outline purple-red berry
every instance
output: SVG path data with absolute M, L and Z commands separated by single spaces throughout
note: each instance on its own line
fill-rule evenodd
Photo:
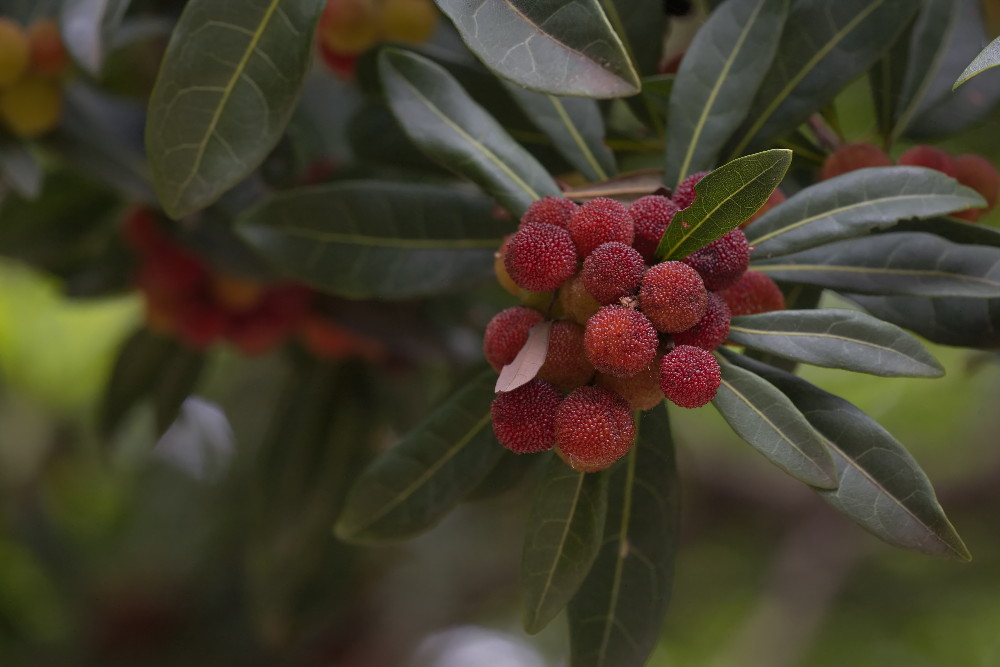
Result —
M 653 263 L 655 259 L 655 253 L 662 237 L 673 218 L 679 209 L 675 202 L 663 195 L 648 195 L 638 199 L 631 204 L 629 211 L 634 223 L 634 239 L 632 245 L 640 254 L 647 263 Z
M 535 379 L 509 392 L 501 392 L 493 401 L 490 409 L 494 433 L 502 446 L 518 454 L 541 452 L 552 448 L 555 443 L 555 417 L 557 409 L 563 399 L 561 393 L 549 383 L 539 379 Z
M 547 196 L 532 203 L 525 212 L 520 221 L 520 226 L 535 223 L 551 224 L 566 229 L 573 215 L 579 207 L 576 203 L 566 198 L 551 196 Z
M 648 410 L 658 405 L 665 399 L 659 383 L 660 360 L 656 358 L 648 366 L 633 376 L 623 378 L 599 373 L 596 377 L 596 385 L 612 391 L 622 397 L 632 410 Z
M 516 306 L 504 310 L 495 315 L 487 325 L 484 336 L 484 354 L 487 360 L 498 373 L 504 366 L 512 362 L 525 343 L 531 328 L 543 320 L 542 316 L 538 311 L 522 306 Z
M 819 175 L 819 180 L 827 180 L 862 168 L 890 166 L 894 163 L 885 151 L 873 144 L 866 142 L 845 143 L 838 148 L 825 159 Z
M 568 392 L 589 382 L 594 375 L 595 369 L 588 359 L 584 348 L 584 327 L 569 321 L 558 321 L 552 324 L 545 361 L 538 373 L 538 377 L 550 383 L 563 392 Z
M 533 223 L 522 226 L 506 244 L 504 252 L 504 265 L 511 279 L 519 286 L 529 291 L 542 292 L 556 289 L 577 271 L 577 251 L 567 231 L 557 226 L 543 223 Z
M 672 338 L 677 345 L 688 345 L 711 351 L 722 345 L 728 337 L 731 316 L 729 308 L 723 298 L 711 291 L 708 296 L 708 304 L 705 314 L 695 326 L 685 331 L 672 334 Z
M 617 241 L 630 246 L 634 238 L 634 223 L 625 206 L 619 202 L 610 198 L 600 197 L 584 203 L 573 215 L 568 228 L 580 259 L 584 259 L 600 245 L 608 242 Z
M 617 303 L 621 297 L 633 295 L 638 291 L 646 267 L 641 255 L 632 247 L 619 242 L 609 242 L 599 246 L 585 259 L 580 275 L 584 287 L 602 304 L 610 304 Z
M 624 377 L 636 374 L 648 365 L 655 357 L 659 341 L 656 331 L 648 319 L 641 313 L 625 306 L 609 305 L 601 308 L 587 323 L 584 340 L 587 357 L 595 368 L 602 373 Z
M 726 302 L 732 316 L 746 315 L 785 309 L 785 302 L 783 294 L 775 282 L 768 275 L 755 271 L 747 270 L 734 285 L 717 293 Z
M 628 404 L 619 396 L 601 387 L 585 386 L 575 390 L 566 397 L 556 410 L 555 423 L 555 436 L 557 452 L 573 469 L 582 472 L 593 472 L 605 469 L 627 454 L 633 444 L 635 436 L 635 426 Z
M 697 196 L 695 189 L 696 184 L 711 172 L 710 171 L 703 171 L 692 174 L 684 179 L 677 187 L 673 194 L 672 199 L 680 211 L 691 206 L 694 202 Z
M 735 229 L 687 256 L 682 261 L 696 270 L 702 278 L 706 289 L 712 291 L 724 289 L 734 284 L 748 268 L 750 259 L 748 242 L 745 233 L 739 229 Z
M 679 407 L 690 408 L 702 407 L 713 399 L 721 383 L 721 371 L 718 363 L 711 353 L 701 348 L 684 345 L 676 347 L 662 358 L 660 369 L 660 385 L 665 397 Z
M 653 266 L 645 273 L 640 289 L 640 303 L 642 311 L 657 330 L 667 333 L 674 333 L 686 330 L 697 324 L 704 314 L 707 307 L 708 295 L 703 280 L 693 268 L 679 261 L 668 261 Z

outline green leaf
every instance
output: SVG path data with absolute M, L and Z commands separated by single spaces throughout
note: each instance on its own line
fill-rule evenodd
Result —
M 471 502 L 494 498 L 520 485 L 526 477 L 533 473 L 545 457 L 519 455 L 505 448 L 496 464 L 479 485 L 465 496 L 464 501 Z
M 638 424 L 637 441 L 623 463 L 614 468 L 609 483 L 609 499 L 602 546 L 590 572 L 568 606 L 572 667 L 642 667 L 659 641 L 670 600 L 680 518 L 680 494 L 667 408 L 662 404 L 642 414 Z
M 868 76 L 878 131 L 883 140 L 884 145 L 889 146 L 901 100 L 901 91 L 909 60 L 909 47 L 912 31 L 911 24 L 883 55 L 879 61 L 869 71 Z
M 832 101 L 840 91 L 858 76 L 870 68 L 893 43 L 919 5 L 911 0 L 844 0 L 834 3 L 823 0 L 798 0 L 793 6 L 777 48 L 777 54 L 747 113 L 747 120 L 736 134 L 730 151 L 733 156 L 743 153 L 744 149 L 763 146 L 802 123 L 812 114 Z
M 532 634 L 539 632 L 569 603 L 587 575 L 600 549 L 607 507 L 608 470 L 595 473 L 582 473 L 574 470 L 553 453 L 542 474 L 527 523 L 520 575 L 522 618 L 526 631 Z
M 170 357 L 159 373 L 152 391 L 157 429 L 161 433 L 166 431 L 177 417 L 183 403 L 192 394 L 202 375 L 206 361 L 205 353 L 180 346 Z
M 494 397 L 495 372 L 486 369 L 434 411 L 399 443 L 378 458 L 358 479 L 349 495 L 335 529 L 340 539 L 356 542 L 374 542 L 401 539 L 415 535 L 435 525 L 473 489 L 491 470 L 503 451 L 494 438 L 490 425 L 490 405 Z
M 4 133 L 0 133 L 0 182 L 9 186 L 13 192 L 27 199 L 34 199 L 41 193 L 43 177 L 42 166 L 25 144 Z
M 598 105 L 594 100 L 582 98 L 564 98 L 532 92 L 515 85 L 507 84 L 507 89 L 517 103 L 534 124 L 551 139 L 555 147 L 568 163 L 583 174 L 590 181 L 603 181 L 618 172 L 613 154 L 604 142 L 604 123 Z
M 689 174 L 714 168 L 720 152 L 733 133 L 745 119 L 748 111 L 747 100 L 752 98 L 768 70 L 779 43 L 773 36 L 780 34 L 788 14 L 789 0 L 729 0 L 710 15 L 708 20 L 697 32 L 681 63 L 670 98 L 665 181 L 669 184 L 678 184 Z
M 915 297 L 889 296 L 873 296 L 846 294 L 848 298 L 876 317 L 912 331 L 933 342 L 946 345 L 987 349 L 1000 348 L 1000 299 L 976 299 L 962 298 L 930 299 Z
M 836 488 L 837 481 L 833 461 L 821 435 L 817 433 L 787 397 L 767 381 L 756 374 L 729 363 L 726 356 L 717 356 L 722 374 L 722 382 L 712 403 L 736 433 L 773 463 L 793 477 L 811 486 L 822 488 Z
M 156 191 L 167 213 L 176 218 L 208 206 L 255 169 L 277 143 L 295 107 L 312 54 L 312 34 L 325 0 L 270 0 L 254 3 L 231 3 L 214 0 L 192 0 L 187 3 L 172 36 L 150 98 L 146 140 Z
M 822 287 L 861 293 L 940 297 L 1000 298 L 1000 248 L 956 244 L 930 233 L 893 232 L 832 243 L 774 259 L 755 262 L 754 269 L 770 275 L 774 280 L 816 285 Z
M 92 75 L 98 76 L 101 72 L 111 36 L 120 23 L 130 3 L 130 0 L 75 0 L 62 3 L 60 20 L 62 36 L 66 49 L 76 62 Z
M 982 245 L 1000 248 L 1000 229 L 995 228 L 976 223 L 972 223 L 950 218 L 930 218 L 932 219 L 902 221 L 886 233 L 909 232 L 920 232 L 933 234 L 952 242 L 960 244 Z
M 751 216 L 762 206 L 781 181 L 791 162 L 792 151 L 784 149 L 773 149 L 734 160 L 716 169 L 699 181 L 695 187 L 697 197 L 693 204 L 676 215 L 660 242 L 656 255 L 663 260 L 678 260 L 729 232 Z
M 623 43 L 632 63 L 641 75 L 649 75 L 657 73 L 663 47 L 663 36 L 667 26 L 667 18 L 662 9 L 662 0 L 600 0 L 611 25 Z
M 817 490 L 818 494 L 837 510 L 889 544 L 916 552 L 968 561 L 970 556 L 966 547 L 945 515 L 924 472 L 903 446 L 875 421 L 846 400 L 824 391 L 793 375 L 729 352 L 726 358 L 763 377 L 786 394 L 824 438 L 835 463 L 839 485 L 835 490 Z
M 729 336 L 730 341 L 785 358 L 819 366 L 844 369 L 886 377 L 939 377 L 945 371 L 921 343 L 897 327 L 860 312 L 849 310 L 787 310 L 732 317 Z
M 620 39 L 612 27 L 597 0 L 436 0 L 439 7 L 453 22 L 467 45 L 485 65 L 498 75 L 531 90 L 553 94 L 605 98 L 630 96 L 639 92 L 639 78 Z
M 559 196 L 559 187 L 546 171 L 531 155 L 515 142 L 487 111 L 474 102 L 459 84 L 444 68 L 414 53 L 387 47 L 379 55 L 379 67 L 388 102 L 395 117 L 412 141 L 434 161 L 473 181 L 519 218 L 532 201 L 548 195 Z
M 173 359 L 182 350 L 180 344 L 172 339 L 154 334 L 147 329 L 140 329 L 126 341 L 116 360 L 102 400 L 99 422 L 105 434 L 111 434 L 121 419 L 132 407 L 156 388 L 163 372 Z
M 767 213 L 747 227 L 746 232 L 754 260 L 788 254 L 834 241 L 865 235 L 876 229 L 891 227 L 899 220 L 912 217 L 925 218 L 984 205 L 984 201 L 979 194 L 938 171 L 919 167 L 900 166 L 860 169 L 816 184 L 801 191 Z
M 987 70 L 1000 65 L 1000 36 L 991 42 L 979 53 L 962 73 L 955 82 L 953 86 L 953 90 L 957 88 L 970 79 L 978 75 Z
M 379 181 L 347 181 L 279 193 L 240 217 L 236 230 L 249 244 L 284 273 L 323 290 L 352 298 L 404 299 L 468 287 L 489 278 L 492 273 L 493 254 L 511 228 L 510 222 L 493 219 L 491 202 L 480 194 L 436 185 Z

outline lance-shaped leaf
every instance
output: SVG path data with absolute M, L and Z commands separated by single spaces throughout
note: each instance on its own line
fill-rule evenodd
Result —
M 490 427 L 490 405 L 494 397 L 493 389 L 494 375 L 491 369 L 481 373 L 438 408 L 400 442 L 373 462 L 359 478 L 348 497 L 335 529 L 341 539 L 359 542 L 376 542 L 410 537 L 435 525 L 475 487 L 490 471 L 504 450 L 496 442 Z
M 773 463 L 793 477 L 811 486 L 823 488 L 835 488 L 837 483 L 833 461 L 821 437 L 785 395 L 758 375 L 729 363 L 726 358 L 717 356 L 722 374 L 721 384 L 712 403 L 736 433 Z
M 546 171 L 528 152 L 515 142 L 489 113 L 473 101 L 457 81 L 442 67 L 414 53 L 388 48 L 379 55 L 379 68 L 388 104 L 399 123 L 412 141 L 433 160 L 476 183 L 517 216 L 521 215 L 531 202 L 544 196 L 561 194 L 558 186 Z
M 896 167 L 880 167 L 856 170 L 806 188 L 753 222 L 746 231 L 754 259 L 782 255 L 838 240 L 865 235 L 875 229 L 887 228 L 906 218 L 926 218 L 986 204 L 979 194 L 938 171 L 919 167 L 900 166 Z
M 817 490 L 820 496 L 837 510 L 889 544 L 917 552 L 967 561 L 970 557 L 965 545 L 945 515 L 924 472 L 904 447 L 874 420 L 846 400 L 829 393 L 796 376 L 739 355 L 727 353 L 727 358 L 766 379 L 786 394 L 824 438 L 835 464 L 839 486 L 832 490 Z
M 1000 248 L 956 244 L 932 234 L 912 232 L 892 232 L 859 239 L 852 239 L 828 244 L 800 252 L 754 263 L 754 269 L 766 273 L 776 280 L 816 285 L 822 287 L 862 293 L 936 297 L 1000 298 Z
M 934 218 L 923 220 L 909 220 L 901 222 L 886 233 L 909 232 L 921 232 L 933 234 L 955 243 L 962 244 L 982 245 L 1000 248 L 1000 229 L 950 218 Z
M 582 473 L 572 469 L 556 455 L 552 455 L 541 476 L 527 524 L 520 576 L 522 619 L 526 631 L 533 634 L 544 628 L 570 601 L 589 572 L 601 546 L 607 503 L 607 483 L 610 472 Z
M 637 441 L 623 463 L 614 468 L 609 482 L 608 507 L 602 546 L 590 572 L 568 606 L 572 667 L 642 667 L 660 638 L 671 595 L 674 561 L 678 545 L 680 494 L 667 408 L 662 404 L 642 414 L 637 427 Z
M 734 317 L 731 323 L 729 339 L 734 342 L 788 359 L 825 367 L 837 368 L 888 377 L 938 377 L 943 374 L 943 368 L 921 343 L 898 327 L 857 311 L 833 309 L 825 310 L 786 310 Z
M 0 181 L 8 186 L 17 194 L 27 199 L 35 199 L 40 193 L 42 188 L 43 174 L 41 164 L 27 148 L 25 144 L 4 133 L 0 133 Z
M 463 288 L 490 277 L 494 252 L 510 229 L 510 223 L 493 218 L 490 201 L 478 194 L 430 184 L 412 184 L 381 181 L 348 181 L 278 194 L 240 217 L 237 228 L 241 236 L 281 271 L 325 291 L 353 298 L 403 299 Z
M 891 296 L 872 296 L 847 294 L 849 298 L 877 318 L 896 324 L 936 343 L 955 346 L 989 349 L 1000 347 L 1000 299 L 976 299 L 960 298 L 930 299 L 915 297 Z
M 780 34 L 788 14 L 789 0 L 729 0 L 712 13 L 707 21 L 697 32 L 683 59 L 671 92 L 667 139 L 666 182 L 674 186 L 691 173 L 714 168 L 720 152 L 729 138 L 745 119 L 748 108 L 746 101 L 753 98 L 771 63 L 778 45 L 776 35 Z
M 956 89 L 961 85 L 973 77 L 978 75 L 987 70 L 1000 65 L 1000 36 L 991 42 L 979 53 L 962 73 L 955 82 L 952 89 Z
M 631 61 L 641 75 L 657 74 L 663 46 L 662 41 L 667 25 L 667 18 L 662 9 L 662 0 L 599 0 L 614 30 L 622 41 Z
M 568 98 L 532 92 L 508 83 L 506 88 L 520 107 L 531 120 L 552 142 L 555 148 L 569 164 L 579 171 L 590 181 L 602 181 L 615 174 L 617 170 L 613 154 L 604 142 L 604 122 L 596 101 L 584 98 Z
M 656 255 L 663 260 L 679 260 L 727 233 L 752 216 L 765 202 L 781 181 L 791 162 L 792 151 L 784 149 L 774 149 L 736 159 L 716 169 L 699 181 L 695 186 L 696 198 L 692 205 L 675 215 L 661 240 Z
M 168 214 L 176 218 L 209 205 L 258 166 L 280 138 L 297 101 L 311 57 L 312 33 L 325 2 L 321 0 L 270 0 L 252 3 L 232 3 L 213 0 L 192 0 L 187 3 L 172 36 L 150 98 L 146 140 L 156 191 Z
M 453 22 L 467 45 L 484 64 L 500 76 L 529 89 L 554 94 L 605 98 L 630 96 L 639 92 L 639 79 L 620 39 L 613 29 L 597 0 L 436 0 L 439 7 Z
M 162 373 L 172 360 L 182 349 L 179 343 L 175 340 L 154 334 L 146 329 L 141 329 L 131 336 L 122 348 L 117 358 L 104 394 L 101 408 L 100 425 L 106 434 L 111 432 L 117 425 L 122 417 L 140 400 L 156 388 Z
M 78 63 L 92 75 L 100 74 L 111 36 L 120 23 L 130 3 L 130 0 L 75 0 L 70 2 L 63 3 L 60 20 L 63 39 L 67 50 L 74 59 Z
M 160 432 L 165 432 L 177 417 L 184 402 L 194 391 L 202 375 L 206 361 L 204 352 L 179 347 L 162 369 L 152 390 L 157 428 Z
M 832 101 L 843 88 L 873 65 L 895 40 L 919 5 L 911 0 L 843 0 L 833 3 L 822 0 L 798 0 L 793 6 L 785 26 L 795 26 L 783 31 L 771 69 L 760 86 L 743 123 L 731 145 L 731 155 L 739 155 L 748 147 L 762 146 L 802 123 L 808 116 Z

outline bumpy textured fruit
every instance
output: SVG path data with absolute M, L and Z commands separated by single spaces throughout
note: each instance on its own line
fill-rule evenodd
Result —
M 951 177 L 956 177 L 956 168 L 954 158 L 944 150 L 929 145 L 919 145 L 909 149 L 899 156 L 897 161 L 899 165 L 905 165 L 925 167 L 940 171 Z
M 713 399 L 721 383 L 721 372 L 718 363 L 710 352 L 700 348 L 680 344 L 662 358 L 660 369 L 660 385 L 665 397 L 679 407 L 690 408 L 702 407 Z
M 633 376 L 624 378 L 603 374 L 596 374 L 596 385 L 612 391 L 622 397 L 628 404 L 631 410 L 649 410 L 661 403 L 665 399 L 659 383 L 660 360 L 657 358 L 645 368 Z
M 39 136 L 51 130 L 58 124 L 62 109 L 62 91 L 56 83 L 44 79 L 28 76 L 21 79 L 0 91 L 0 119 L 14 133 L 20 136 L 30 138 Z
M 695 200 L 697 195 L 695 189 L 696 184 L 711 172 L 710 171 L 703 171 L 694 173 L 683 180 L 674 191 L 672 199 L 680 210 L 688 208 Z
M 559 290 L 559 304 L 566 317 L 581 325 L 585 325 L 590 318 L 599 310 L 602 304 L 596 300 L 583 284 L 581 275 L 577 274 L 563 285 Z
M 775 282 L 768 275 L 748 269 L 733 286 L 718 293 L 721 298 L 726 302 L 732 316 L 753 314 L 785 309 L 785 302 L 783 294 Z
M 606 374 L 625 377 L 638 373 L 654 359 L 659 341 L 654 327 L 642 313 L 623 306 L 611 305 L 603 307 L 587 322 L 584 341 L 587 357 L 597 370 Z
M 630 245 L 634 238 L 634 223 L 625 206 L 619 202 L 609 198 L 599 197 L 585 203 L 573 214 L 568 229 L 576 247 L 579 258 L 584 259 L 600 245 L 604 243 L 615 241 Z
M 494 270 L 497 280 L 506 291 L 515 296 L 522 297 L 523 291 L 513 280 L 507 270 L 505 264 L 506 247 L 512 235 L 508 235 L 503 241 L 500 248 L 494 253 Z
M 748 240 L 744 232 L 739 229 L 735 229 L 686 257 L 682 261 L 696 270 L 702 278 L 706 289 L 712 291 L 724 289 L 734 284 L 747 269 L 750 261 Z
M 1000 175 L 992 163 L 979 155 L 971 154 L 964 154 L 955 157 L 954 161 L 957 180 L 962 184 L 972 188 L 978 192 L 987 201 L 987 207 L 983 209 L 970 209 L 951 214 L 955 217 L 970 221 L 975 221 L 995 207 L 1000 189 Z
M 676 261 L 668 261 L 653 266 L 645 273 L 640 290 L 640 302 L 642 311 L 649 319 L 657 330 L 667 333 L 674 333 L 686 330 L 697 324 L 704 314 L 708 304 L 708 295 L 703 280 L 695 270 L 686 264 Z
M 24 29 L 17 23 L 5 17 L 0 17 L 0 86 L 6 86 L 18 80 L 26 71 L 30 60 L 30 49 L 28 37 Z
M 264 293 L 264 285 L 229 274 L 220 273 L 212 276 L 210 288 L 213 296 L 218 303 L 226 309 L 233 312 L 243 312 L 251 310 L 259 304 Z
M 30 46 L 30 67 L 34 74 L 44 77 L 57 77 L 66 71 L 70 63 L 69 58 L 63 43 L 58 24 L 53 19 L 45 19 L 34 23 L 29 27 L 27 32 Z
M 633 202 L 628 210 L 634 222 L 634 235 L 633 246 L 640 254 L 647 263 L 653 263 L 655 259 L 655 252 L 664 233 L 678 210 L 677 205 L 669 198 L 659 195 L 649 195 L 640 198 Z
M 555 225 L 564 228 L 568 228 L 570 220 L 579 207 L 572 201 L 563 197 L 547 196 L 533 202 L 524 213 L 520 221 L 520 226 L 533 223 L 542 223 Z
M 544 363 L 538 373 L 538 377 L 550 383 L 563 392 L 568 392 L 589 382 L 594 375 L 595 369 L 588 359 L 584 347 L 584 327 L 569 321 L 557 321 L 552 325 L 546 357 Z
M 500 444 L 509 450 L 519 454 L 539 452 L 551 449 L 555 444 L 555 422 L 557 410 L 564 399 L 559 391 L 549 383 L 537 378 L 509 392 L 500 392 L 491 405 L 491 415 L 494 432 Z
M 557 452 L 573 469 L 582 472 L 593 472 L 605 469 L 628 453 L 635 439 L 635 426 L 628 405 L 623 398 L 601 387 L 585 386 L 575 390 L 565 398 L 556 410 L 555 421 L 555 437 Z
M 871 167 L 891 166 L 893 162 L 884 150 L 873 144 L 864 142 L 845 143 L 826 158 L 820 172 L 820 180 L 826 180 L 859 169 Z
M 673 334 L 672 338 L 677 345 L 688 345 L 711 351 L 722 345 L 728 336 L 731 316 L 729 308 L 723 298 L 716 293 L 708 293 L 708 304 L 705 314 L 695 326 L 687 330 Z
M 378 29 L 382 40 L 412 44 L 419 44 L 428 40 L 436 28 L 439 16 L 431 0 L 384 0 L 379 8 L 378 21 Z
M 584 287 L 602 304 L 616 303 L 621 297 L 635 294 L 640 286 L 645 268 L 645 264 L 640 254 L 630 246 L 617 242 L 609 242 L 599 246 L 585 259 L 580 275 Z
M 761 217 L 766 213 L 788 199 L 780 189 L 775 189 L 771 194 L 765 203 L 755 214 L 739 225 L 739 229 L 744 229 Z
M 378 8 L 375 0 L 329 0 L 326 5 L 319 21 L 317 36 L 321 46 L 333 53 L 346 56 L 359 54 L 374 44 L 378 37 Z
M 556 289 L 577 272 L 577 250 L 567 231 L 559 227 L 543 223 L 526 224 L 518 230 L 506 245 L 504 253 L 504 262 L 508 273 L 515 283 L 524 289 L 536 292 L 543 292 Z
M 525 343 L 531 328 L 543 320 L 541 313 L 532 309 L 521 306 L 515 306 L 497 313 L 487 325 L 484 336 L 484 354 L 487 360 L 498 373 L 504 366 L 512 362 Z

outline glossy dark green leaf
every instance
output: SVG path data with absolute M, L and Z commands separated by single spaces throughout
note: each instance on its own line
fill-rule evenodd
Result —
M 773 463 L 793 477 L 811 486 L 822 488 L 836 488 L 837 481 L 833 461 L 821 435 L 812 427 L 787 397 L 767 381 L 753 373 L 730 363 L 723 357 L 717 357 L 722 371 L 722 382 L 712 403 L 736 433 Z
M 780 34 L 788 14 L 789 0 L 729 0 L 711 14 L 708 20 L 697 32 L 681 63 L 670 96 L 665 182 L 673 186 L 692 173 L 716 167 L 719 154 L 732 134 L 743 122 L 749 109 L 746 101 L 752 98 L 768 70 L 778 45 L 776 35 Z
M 835 463 L 839 485 L 835 490 L 817 490 L 820 496 L 836 509 L 878 537 L 895 546 L 930 555 L 970 560 L 968 550 L 945 515 L 924 472 L 904 447 L 874 420 L 847 401 L 820 389 L 799 377 L 729 352 L 726 357 L 763 377 L 786 394 L 824 438 Z
M 962 73 L 954 83 L 953 89 L 956 89 L 971 78 L 978 75 L 987 70 L 1000 65 L 1000 37 L 998 37 L 983 49 Z
M 547 136 L 566 161 L 591 181 L 603 181 L 618 172 L 613 154 L 604 142 L 604 122 L 596 101 L 584 98 L 569 98 L 532 92 L 512 84 L 507 84 L 507 88 L 516 102 L 537 127 Z
M 979 194 L 940 172 L 920 167 L 899 166 L 861 169 L 816 184 L 799 192 L 755 221 L 745 229 L 754 259 L 783 255 L 834 241 L 865 235 L 876 229 L 890 227 L 900 220 L 910 218 L 926 218 L 985 204 Z
M 662 404 L 642 414 L 638 424 L 636 444 L 623 462 L 614 468 L 609 482 L 608 507 L 602 546 L 590 572 L 568 606 L 571 654 L 570 667 L 642 667 L 659 640 L 670 601 L 680 516 L 680 492 L 666 405 Z
M 945 371 L 920 342 L 896 326 L 857 311 L 833 309 L 793 311 L 786 310 L 734 317 L 731 323 L 729 337 L 731 341 L 785 358 L 820 366 L 849 370 L 887 377 L 938 377 Z
M 157 429 L 161 432 L 165 432 L 177 417 L 183 403 L 194 391 L 202 375 L 206 361 L 204 353 L 180 346 L 170 357 L 159 373 L 152 391 Z
M 922 220 L 910 220 L 902 221 L 884 233 L 911 232 L 931 233 L 954 243 L 962 244 L 983 245 L 1000 248 L 1000 229 L 976 223 L 972 223 L 950 218 L 933 218 Z
M 402 299 L 466 288 L 488 279 L 492 272 L 493 255 L 512 223 L 493 218 L 491 201 L 479 194 L 441 186 L 380 181 L 347 181 L 277 194 L 240 218 L 237 228 L 241 236 L 283 273 L 323 290 L 352 298 Z
M 629 96 L 639 92 L 639 78 L 620 39 L 609 22 L 598 0 L 436 0 L 439 7 L 453 22 L 467 45 L 484 64 L 500 76 L 529 89 L 554 94 L 604 98 Z
M 800 252 L 754 263 L 754 268 L 779 281 L 802 283 L 861 293 L 937 297 L 1000 298 L 1000 248 L 956 244 L 929 233 L 893 232 L 859 239 L 852 239 L 828 244 Z
M 131 0 L 74 0 L 62 4 L 60 20 L 62 34 L 66 49 L 76 62 L 91 74 L 97 76 L 101 71 L 112 34 L 121 21 Z
M 251 3 L 232 3 L 213 0 L 192 0 L 187 3 L 172 36 L 149 102 L 146 144 L 157 193 L 167 213 L 176 218 L 208 206 L 257 167 L 280 138 L 295 107 L 312 54 L 312 34 L 325 0 L 267 0 Z
M 433 160 L 476 183 L 519 218 L 532 201 L 548 195 L 558 196 L 561 192 L 554 180 L 532 156 L 514 141 L 488 112 L 473 101 L 460 85 L 445 69 L 429 60 L 411 52 L 388 48 L 379 55 L 379 68 L 388 102 L 397 120 L 412 141 Z
M 575 471 L 553 452 L 541 476 L 527 524 L 520 574 L 522 621 L 527 632 L 534 634 L 543 629 L 569 602 L 583 582 L 600 550 L 606 514 L 609 470 L 587 474 Z
M 868 78 L 875 110 L 876 123 L 884 144 L 889 146 L 889 140 L 895 126 L 895 120 L 901 101 L 901 91 L 909 60 L 909 46 L 912 33 L 912 22 L 869 71 Z
M 4 133 L 0 133 L 0 182 L 10 187 L 12 191 L 27 199 L 35 199 L 40 193 L 42 188 L 43 174 L 41 165 L 25 144 Z
M 693 204 L 676 215 L 660 242 L 656 255 L 663 260 L 679 260 L 732 230 L 756 212 L 765 202 L 781 181 L 791 162 L 792 151 L 783 149 L 773 149 L 734 160 L 716 169 L 699 181 L 695 187 L 697 198 Z
M 895 40 L 919 5 L 911 0 L 843 0 L 833 3 L 823 0 L 798 0 L 794 3 L 777 48 L 777 54 L 747 113 L 746 120 L 731 143 L 731 155 L 739 155 L 747 148 L 761 147 L 796 127 L 835 98 L 842 89 L 873 65 Z
M 662 0 L 599 0 L 613 28 L 623 43 L 637 71 L 643 76 L 657 73 L 663 47 L 663 36 L 667 26 L 667 18 L 662 10 Z
M 859 295 L 847 294 L 849 298 L 874 316 L 914 332 L 935 343 L 957 346 L 990 349 L 1000 347 L 1000 299 L 981 299 L 959 298 L 930 299 L 916 297 Z
M 528 455 L 521 455 L 505 449 L 496 464 L 479 485 L 465 496 L 464 500 L 472 502 L 496 497 L 518 486 L 537 469 L 543 461 L 543 457 Z
M 490 424 L 490 405 L 494 397 L 495 373 L 490 369 L 482 372 L 434 411 L 401 441 L 374 461 L 356 481 L 335 528 L 338 538 L 356 542 L 375 542 L 407 538 L 432 527 L 465 497 L 490 471 L 504 450 L 494 438 Z
M 117 425 L 122 417 L 140 400 L 151 393 L 157 386 L 165 369 L 181 350 L 180 344 L 174 340 L 153 333 L 146 329 L 141 329 L 131 336 L 119 353 L 103 396 L 99 420 L 102 429 L 106 434 L 111 432 Z

